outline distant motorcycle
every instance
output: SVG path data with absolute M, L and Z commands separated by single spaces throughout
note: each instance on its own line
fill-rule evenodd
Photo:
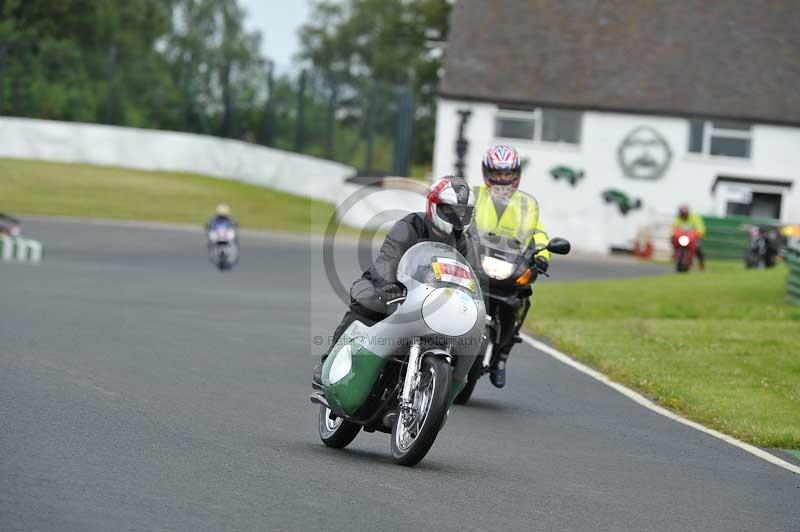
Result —
M 16 218 L 12 216 L 6 214 L 0 213 L 0 235 L 5 235 L 11 237 L 16 237 L 20 235 L 20 221 Z
M 538 273 L 533 271 L 533 257 L 545 249 L 557 254 L 567 254 L 570 250 L 570 242 L 561 238 L 554 238 L 546 245 L 536 245 L 531 238 L 528 246 L 514 238 L 502 237 L 489 231 L 476 229 L 470 231 L 471 264 L 475 267 L 483 293 L 486 311 L 485 338 L 480 353 L 471 367 L 465 387 L 454 400 L 455 404 L 465 404 L 469 401 L 479 378 L 495 369 L 500 359 L 497 344 L 504 327 L 512 327 L 516 330 L 524 321 L 530 308 L 531 284 L 537 277 Z M 511 323 L 503 323 L 499 316 L 504 314 L 513 314 L 516 319 Z M 530 239 L 523 236 L 523 241 Z
M 674 252 L 673 256 L 677 272 L 688 272 L 692 266 L 696 252 L 698 241 L 697 233 L 695 229 L 688 229 L 677 227 L 673 230 L 672 242 Z
M 777 229 L 773 227 L 763 227 L 754 225 L 749 227 L 750 242 L 744 258 L 746 267 L 749 268 L 757 268 L 761 263 L 766 268 L 770 268 L 775 266 L 776 260 L 780 247 L 780 235 Z
M 208 226 L 207 239 L 207 244 L 209 256 L 209 260 L 221 271 L 229 270 L 237 264 L 239 257 L 239 252 L 238 233 L 235 223 L 229 219 L 215 219 L 210 222 Z

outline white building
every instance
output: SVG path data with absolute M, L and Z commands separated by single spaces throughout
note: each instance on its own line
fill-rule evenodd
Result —
M 794 26 L 800 18 L 800 2 L 743 3 L 721 2 L 711 9 L 701 0 L 642 2 L 612 1 L 598 3 L 575 0 L 556 2 L 517 2 L 513 0 L 469 0 L 454 5 L 437 115 L 434 176 L 456 173 L 459 159 L 456 147 L 460 129 L 468 146 L 463 156 L 464 174 L 474 183 L 481 183 L 480 162 L 487 147 L 498 142 L 515 146 L 526 162 L 521 188 L 539 199 L 542 220 L 550 235 L 567 237 L 581 250 L 606 251 L 613 245 L 630 246 L 638 229 L 653 223 L 668 221 L 683 202 L 704 215 L 740 214 L 772 218 L 785 222 L 800 222 L 800 119 L 800 34 Z

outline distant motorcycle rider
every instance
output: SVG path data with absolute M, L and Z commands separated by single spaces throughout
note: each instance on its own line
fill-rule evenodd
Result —
M 678 214 L 673 223 L 673 229 L 679 228 L 687 231 L 694 229 L 697 236 L 697 244 L 695 248 L 695 254 L 698 260 L 700 270 L 704 270 L 704 254 L 701 247 L 701 239 L 706 235 L 706 229 L 702 217 L 696 214 L 691 213 L 687 205 L 681 205 L 678 210 Z
M 521 235 L 528 235 L 522 245 L 527 246 L 532 239 L 535 244 L 547 245 L 549 239 L 539 221 L 539 211 L 537 202 L 532 203 L 524 198 L 517 191 L 521 178 L 521 162 L 518 152 L 512 147 L 505 145 L 495 145 L 488 149 L 482 162 L 483 186 L 478 187 L 475 214 L 474 227 L 482 231 L 490 231 L 500 236 L 515 238 Z M 494 386 L 501 388 L 506 385 L 506 363 L 511 349 L 519 340 L 518 332 L 524 317 L 504 307 L 501 308 L 500 323 L 501 335 L 498 341 L 498 359 L 495 367 L 491 370 L 490 379 Z M 536 274 L 548 271 L 550 255 L 549 251 L 545 250 L 535 255 L 532 271 Z
M 451 245 L 464 255 L 468 252 L 467 243 L 463 233 L 469 226 L 472 220 L 475 201 L 475 194 L 464 178 L 445 176 L 431 186 L 426 197 L 426 211 L 422 213 L 411 213 L 395 223 L 387 235 L 374 262 L 351 287 L 349 308 L 333 334 L 332 341 L 314 369 L 313 382 L 320 385 L 322 365 L 339 338 L 352 322 L 358 320 L 369 327 L 388 316 L 390 303 L 404 296 L 404 290 L 397 280 L 397 267 L 404 253 L 414 245 L 424 241 L 433 241 Z
M 207 222 L 206 227 L 207 230 L 220 223 L 230 223 L 235 227 L 239 226 L 232 217 L 230 206 L 224 203 L 219 203 L 215 209 L 215 215 Z

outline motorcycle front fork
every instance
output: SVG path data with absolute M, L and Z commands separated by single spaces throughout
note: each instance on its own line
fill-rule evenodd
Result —
M 401 411 L 411 409 L 413 402 L 412 391 L 417 384 L 420 375 L 421 359 L 421 349 L 419 340 L 415 339 L 409 350 L 409 357 L 400 398 L 400 403 Z

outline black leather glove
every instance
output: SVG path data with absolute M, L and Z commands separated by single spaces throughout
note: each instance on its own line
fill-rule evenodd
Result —
M 548 269 L 549 265 L 548 260 L 541 256 L 537 256 L 533 259 L 538 273 L 546 273 Z
M 402 285 L 393 283 L 384 286 L 378 289 L 379 299 L 386 304 L 391 304 L 393 301 L 404 298 L 406 293 L 405 289 Z

